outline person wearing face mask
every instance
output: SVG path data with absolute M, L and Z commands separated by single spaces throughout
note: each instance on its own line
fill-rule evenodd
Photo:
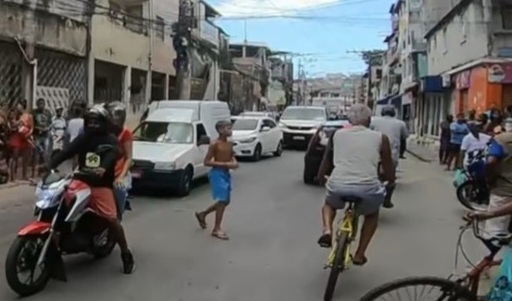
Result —
M 500 111 L 496 109 L 492 109 L 490 112 L 490 121 L 487 126 L 485 130 L 485 132 L 491 135 L 496 135 L 506 131 L 505 130 L 502 125 L 503 119 L 503 117 Z

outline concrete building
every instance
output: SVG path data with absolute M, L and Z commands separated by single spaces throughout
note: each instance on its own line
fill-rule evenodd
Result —
M 493 107 L 503 108 L 512 104 L 512 36 L 512 6 L 506 2 L 487 0 L 479 1 L 462 0 L 450 3 L 451 7 L 441 19 L 427 31 L 425 37 L 428 42 L 428 72 L 430 81 L 437 89 L 430 95 L 432 104 L 425 118 L 428 120 L 425 133 L 434 136 L 438 135 L 437 124 L 448 113 L 467 112 L 471 109 L 481 112 Z
M 92 17 L 91 44 L 91 59 L 89 65 L 89 103 L 117 100 L 121 100 L 132 106 L 132 113 L 137 113 L 152 99 L 168 99 L 174 88 L 176 72 L 173 63 L 175 52 L 172 45 L 171 24 L 178 20 L 179 0 L 99 0 L 96 6 L 96 10 L 101 10 L 104 14 L 97 13 Z
M 242 77 L 242 86 L 240 87 L 243 91 L 244 98 L 238 100 L 239 103 L 234 104 L 235 106 L 242 107 L 249 110 L 255 110 L 260 107 L 261 99 L 267 97 L 267 91 L 270 81 L 270 76 L 271 64 L 269 58 L 271 54 L 270 48 L 265 43 L 251 42 L 245 42 L 243 43 L 230 43 L 229 48 L 235 69 L 239 72 Z
M 363 75 L 357 74 L 348 75 L 341 73 L 336 73 L 334 74 L 327 74 L 323 77 L 310 78 L 306 80 L 307 84 L 307 89 L 310 97 L 308 104 L 316 106 L 326 106 L 330 112 L 334 113 L 339 110 L 346 111 L 357 100 L 356 95 L 356 90 L 357 84 Z
M 291 103 L 292 99 L 292 91 L 294 68 L 290 53 L 280 52 L 273 51 L 269 59 L 270 60 L 271 76 L 271 82 L 267 94 L 268 104 L 281 107 L 286 105 L 286 103 Z
M 26 99 L 30 108 L 37 97 L 44 97 L 52 109 L 60 105 L 67 106 L 70 101 L 86 100 L 88 95 L 87 84 L 87 75 L 90 14 L 87 2 L 75 0 L 24 1 L 20 0 L 5 0 L 0 3 L 0 58 L 0 105 L 4 106 L 8 103 Z

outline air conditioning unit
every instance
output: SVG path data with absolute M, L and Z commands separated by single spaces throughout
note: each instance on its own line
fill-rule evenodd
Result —
M 442 87 L 445 88 L 449 88 L 451 85 L 451 75 L 447 74 L 443 74 L 442 77 Z

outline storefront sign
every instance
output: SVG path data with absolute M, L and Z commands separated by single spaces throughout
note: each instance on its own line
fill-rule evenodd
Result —
M 456 75 L 456 79 L 455 83 L 456 85 L 456 89 L 460 90 L 463 89 L 468 89 L 470 86 L 471 70 L 466 70 Z
M 491 83 L 512 84 L 512 64 L 492 64 L 487 67 L 488 82 Z

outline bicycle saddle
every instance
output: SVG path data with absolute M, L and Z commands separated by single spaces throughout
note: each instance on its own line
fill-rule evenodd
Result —
M 362 198 L 354 196 L 343 196 L 342 198 L 341 196 L 341 201 L 349 203 L 354 203 L 362 201 Z

